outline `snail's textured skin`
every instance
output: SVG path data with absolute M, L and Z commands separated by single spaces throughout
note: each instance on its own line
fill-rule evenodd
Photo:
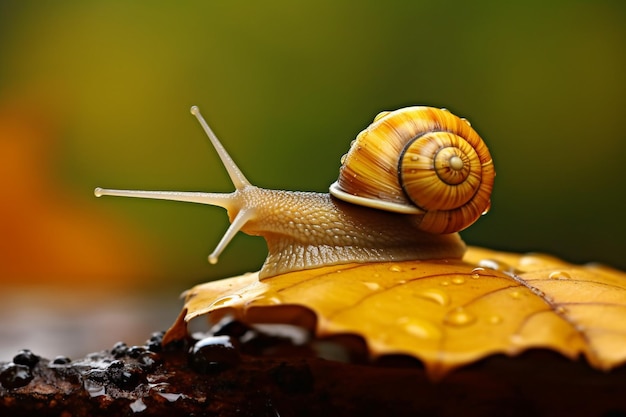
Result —
M 241 206 L 254 206 L 255 214 L 241 229 L 247 234 L 264 236 L 268 245 L 268 256 L 262 269 L 261 277 L 273 276 L 282 273 L 350 262 L 366 263 L 392 260 L 461 258 L 466 249 L 458 234 L 431 234 L 415 228 L 415 217 L 343 202 L 324 193 L 300 192 L 268 190 L 248 185 L 245 190 L 237 190 L 247 202 L 243 202 Z

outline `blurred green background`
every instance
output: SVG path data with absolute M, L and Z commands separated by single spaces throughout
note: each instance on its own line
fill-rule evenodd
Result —
M 106 261 L 95 261 L 76 273 L 87 280 L 133 275 L 143 288 L 163 287 L 181 290 L 199 282 L 258 269 L 266 253 L 262 239 L 239 235 L 223 254 L 217 267 L 205 261 L 228 225 L 224 210 L 191 204 L 93 197 L 93 187 L 222 191 L 233 189 L 220 163 L 188 109 L 196 103 L 251 182 L 269 188 L 322 191 L 337 177 L 339 160 L 353 138 L 379 111 L 417 104 L 443 106 L 468 119 L 488 143 L 496 162 L 497 177 L 491 213 L 462 234 L 468 243 L 502 250 L 547 252 L 577 263 L 596 261 L 626 269 L 626 211 L 624 178 L 626 135 L 623 125 L 626 103 L 626 3 L 618 1 L 527 1 L 523 2 L 341 1 L 231 1 L 141 2 L 84 1 L 0 2 L 0 102 L 9 124 L 21 117 L 20 130 L 42 126 L 26 151 L 44 154 L 5 174 L 4 188 L 34 193 L 23 173 L 37 170 L 51 197 L 46 202 L 80 210 L 89 220 L 65 223 L 82 236 L 66 246 L 57 233 L 38 226 L 34 235 L 70 257 L 107 238 Z M 38 214 L 24 207 L 21 217 L 4 221 L 29 225 Z M 107 263 L 121 265 L 107 277 L 94 272 Z M 5 204 L 42 206 L 19 197 Z M 19 267 L 15 270 L 4 280 L 20 280 Z M 6 131 L 2 141 L 21 140 Z M 39 255 L 26 253 L 31 262 L 36 263 Z

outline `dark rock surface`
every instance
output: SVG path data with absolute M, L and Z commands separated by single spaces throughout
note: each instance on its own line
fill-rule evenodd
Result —
M 271 335 L 233 321 L 220 324 L 209 333 L 163 347 L 161 341 L 162 333 L 154 334 L 143 346 L 128 346 L 121 342 L 108 349 L 77 360 L 61 357 L 49 360 L 27 350 L 17 352 L 11 362 L 0 363 L 0 416 L 216 416 L 483 416 L 626 416 L 626 369 L 606 373 L 591 370 L 584 362 L 571 362 L 555 354 L 543 351 L 534 351 L 516 358 L 494 357 L 452 373 L 441 381 L 433 382 L 427 378 L 419 362 L 403 356 L 387 357 L 375 363 L 369 363 L 355 341 L 303 341 L 301 334 L 290 337 Z M 340 351 L 342 346 L 352 346 L 348 355 L 352 364 L 319 358 L 320 351 Z

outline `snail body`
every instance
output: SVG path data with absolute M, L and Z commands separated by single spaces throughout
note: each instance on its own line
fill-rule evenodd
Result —
M 466 247 L 456 232 L 468 226 L 489 208 L 489 198 L 493 184 L 493 164 L 485 145 L 468 123 L 444 110 L 425 107 L 411 107 L 381 114 L 357 138 L 343 160 L 338 181 L 330 186 L 330 194 L 320 193 L 263 189 L 252 185 L 237 166 L 194 106 L 191 111 L 197 117 L 220 157 L 235 187 L 233 193 L 116 190 L 97 188 L 95 194 L 184 201 L 221 206 L 227 210 L 231 224 L 208 260 L 214 264 L 227 244 L 239 230 L 249 234 L 263 236 L 268 243 L 268 256 L 260 272 L 262 278 L 293 271 L 343 263 L 394 261 L 421 259 L 461 258 Z M 438 192 L 432 175 L 447 184 L 450 190 Z M 431 193 L 422 198 L 408 194 L 422 187 Z M 376 160 L 377 153 L 385 156 Z M 408 186 L 402 183 L 409 177 Z M 469 177 L 471 185 L 464 185 Z

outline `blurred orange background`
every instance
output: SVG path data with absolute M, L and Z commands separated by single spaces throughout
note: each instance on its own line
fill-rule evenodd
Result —
M 205 261 L 228 225 L 224 210 L 191 204 L 92 197 L 95 186 L 118 188 L 229 191 L 233 188 L 217 158 L 188 109 L 196 103 L 248 178 L 261 187 L 323 191 L 337 176 L 339 160 L 353 138 L 381 110 L 416 104 L 443 106 L 468 119 L 488 143 L 496 163 L 497 176 L 491 213 L 462 234 L 468 243 L 502 250 L 547 252 L 577 263 L 597 261 L 626 270 L 626 207 L 623 175 L 626 135 L 622 126 L 626 95 L 626 4 L 615 1 L 531 1 L 515 4 L 492 2 L 367 2 L 168 2 L 133 3 L 114 1 L 2 2 L 0 9 L 0 283 L 5 290 L 0 297 L 0 361 L 21 345 L 43 354 L 79 354 L 108 346 L 120 338 L 144 337 L 171 324 L 179 306 L 178 293 L 194 284 L 260 268 L 266 252 L 262 239 L 239 235 L 213 267 Z M 70 330 L 82 342 L 48 341 Z M 75 321 L 91 313 L 91 320 Z M 45 333 L 46 340 L 30 338 Z

